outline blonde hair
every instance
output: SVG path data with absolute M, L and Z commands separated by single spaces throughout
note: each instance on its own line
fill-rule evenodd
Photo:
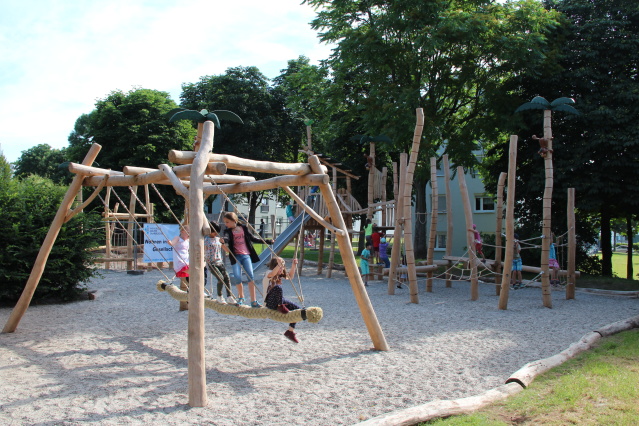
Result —
M 226 212 L 223 217 L 236 223 L 236 225 L 239 221 L 237 214 L 234 212 Z

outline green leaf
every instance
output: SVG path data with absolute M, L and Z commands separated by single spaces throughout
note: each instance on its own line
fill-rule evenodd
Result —
M 176 113 L 169 119 L 169 122 L 173 122 L 179 120 L 188 119 L 193 120 L 200 123 L 205 121 L 205 117 L 199 112 L 192 110 L 183 110 Z
M 562 112 L 564 112 L 576 115 L 580 115 L 579 111 L 577 110 L 573 107 L 569 105 L 565 104 L 560 104 L 553 108 L 553 111 Z
M 562 98 L 558 98 L 552 101 L 550 105 L 553 107 L 560 105 L 566 104 L 570 105 L 574 105 L 575 103 L 574 99 L 566 97 L 560 97 Z
M 230 111 L 226 110 L 216 110 L 214 111 L 213 111 L 219 118 L 220 119 L 238 123 L 243 124 L 244 124 L 242 119 L 236 114 Z
M 172 116 L 181 111 L 184 111 L 185 109 L 186 108 L 181 108 L 177 107 L 179 108 L 174 108 L 172 109 L 168 112 L 164 114 L 164 116 L 166 119 L 170 119 Z
M 206 120 L 211 121 L 212 121 L 219 130 L 221 127 L 219 120 L 219 119 L 216 114 L 212 113 L 207 113 L 207 115 L 205 117 Z

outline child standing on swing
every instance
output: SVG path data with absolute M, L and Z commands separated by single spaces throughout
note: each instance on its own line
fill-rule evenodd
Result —
M 176 277 L 183 278 L 188 282 L 189 272 L 189 235 L 185 225 L 180 225 L 180 230 L 179 234 L 171 240 L 166 242 L 173 248 L 173 265 Z
M 265 242 L 273 245 L 273 241 L 269 239 L 263 240 L 253 235 L 244 224 L 239 224 L 238 216 L 233 212 L 226 212 L 223 218 L 224 223 L 226 227 L 223 238 L 230 254 L 230 260 L 233 267 L 233 271 L 235 278 L 240 281 L 237 285 L 238 293 L 237 305 L 241 305 L 245 304 L 243 285 L 241 279 L 243 270 L 248 278 L 248 284 L 251 301 L 251 307 L 256 308 L 260 308 L 261 304 L 257 301 L 252 264 L 260 260 L 253 246 L 252 242 L 259 243 Z
M 268 280 L 269 284 L 266 296 L 265 303 L 266 307 L 273 310 L 277 310 L 285 315 L 291 310 L 301 309 L 297 305 L 283 298 L 282 278 L 291 280 L 295 274 L 298 261 L 295 257 L 292 262 L 292 266 L 290 272 L 286 272 L 286 267 L 284 259 L 277 257 L 273 257 L 268 265 L 270 272 L 265 276 Z M 290 323 L 288 329 L 284 334 L 287 338 L 295 343 L 299 343 L 294 330 L 297 323 Z

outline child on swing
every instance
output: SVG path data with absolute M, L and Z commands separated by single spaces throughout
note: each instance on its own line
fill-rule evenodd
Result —
M 189 272 L 189 235 L 185 225 L 180 225 L 180 230 L 179 234 L 171 240 L 166 242 L 173 248 L 173 265 L 176 277 L 183 278 L 188 282 Z
M 289 272 L 286 271 L 286 267 L 284 259 L 277 257 L 273 257 L 270 261 L 268 266 L 271 271 L 265 276 L 268 280 L 269 284 L 265 300 L 265 304 L 268 309 L 276 310 L 284 314 L 288 313 L 291 310 L 296 310 L 301 308 L 297 305 L 283 298 L 282 278 L 291 280 L 295 274 L 298 261 L 295 257 L 292 262 L 292 266 Z M 295 343 L 300 343 L 294 331 L 296 323 L 290 323 L 288 329 L 284 334 L 287 338 Z

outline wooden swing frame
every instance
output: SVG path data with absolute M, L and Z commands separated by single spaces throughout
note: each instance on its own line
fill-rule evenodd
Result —
M 125 168 L 124 173 L 91 167 L 102 147 L 94 142 L 80 165 L 71 162 L 69 168 L 75 175 L 49 229 L 20 298 L 10 315 L 3 329 L 3 333 L 13 333 L 28 307 L 42 275 L 49 255 L 62 225 L 79 211 L 70 209 L 82 186 L 134 186 L 152 183 L 172 185 L 178 194 L 182 195 L 189 206 L 189 224 L 190 280 L 200 285 L 192 285 L 188 297 L 188 383 L 189 405 L 193 407 L 207 406 L 204 334 L 204 236 L 211 232 L 203 210 L 204 194 L 239 193 L 297 186 L 319 186 L 328 209 L 332 225 L 328 230 L 332 232 L 339 247 L 350 284 L 363 319 L 376 350 L 389 350 L 388 345 L 365 288 L 351 247 L 347 228 L 331 185 L 327 169 L 314 154 L 308 157 L 308 163 L 280 163 L 254 160 L 210 153 L 213 147 L 214 125 L 210 120 L 200 124 L 201 144 L 197 152 L 171 150 L 168 158 L 175 163 L 186 165 L 172 168 L 167 165 L 161 165 L 158 170 L 134 168 Z M 256 181 L 251 177 L 239 177 L 235 175 L 226 175 L 226 169 L 245 171 L 256 171 L 278 175 L 272 178 Z M 207 179 L 207 173 L 216 175 Z

